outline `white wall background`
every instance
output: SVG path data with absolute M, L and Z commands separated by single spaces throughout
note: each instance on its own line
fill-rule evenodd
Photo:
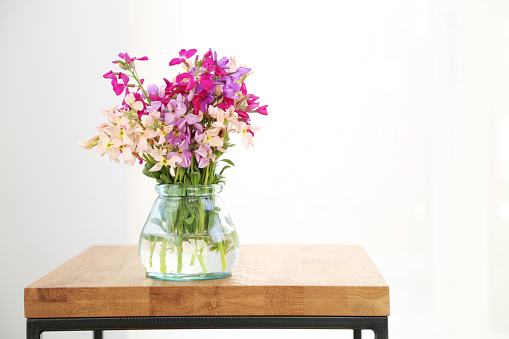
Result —
M 3 151 L 1 222 L 4 237 L 0 251 L 0 337 L 24 337 L 23 288 L 60 264 L 94 244 L 134 244 L 155 195 L 152 181 L 142 176 L 140 168 L 124 168 L 76 147 L 76 141 L 88 139 L 102 120 L 99 109 L 117 104 L 117 98 L 101 75 L 113 67 L 110 63 L 120 51 L 149 58 L 149 62 L 139 64 L 139 73 L 155 84 L 173 73 L 167 62 L 182 48 L 197 48 L 201 54 L 210 47 L 222 55 L 233 56 L 256 71 L 247 82 L 248 90 L 269 106 L 269 116 L 254 119 L 263 129 L 255 138 L 256 147 L 248 152 L 240 148 L 229 153 L 237 166 L 229 171 L 223 196 L 244 243 L 362 243 L 391 286 L 390 338 L 509 338 L 509 101 L 509 1 L 416 0 L 279 2 L 269 1 L 128 1 L 51 1 L 1 2 L 0 19 L 1 108 L 4 127 L 0 135 Z M 204 334 L 199 331 L 128 333 L 129 338 L 177 336 L 194 339 Z M 44 338 L 89 338 L 89 333 L 47 333 Z M 219 332 L 220 336 L 260 336 L 261 332 Z M 111 332 L 105 338 L 124 338 L 127 334 Z M 336 338 L 336 332 L 322 331 L 323 337 Z M 312 333 L 291 331 L 291 336 L 307 336 Z M 275 337 L 279 332 L 266 331 L 262 334 Z

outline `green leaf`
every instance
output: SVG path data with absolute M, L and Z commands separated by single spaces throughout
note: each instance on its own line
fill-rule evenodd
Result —
M 201 176 L 199 172 L 191 172 L 190 175 L 192 185 L 198 185 L 200 181 Z
M 170 178 L 165 174 L 160 174 L 160 180 L 161 178 L 164 182 L 168 183 L 172 183 L 170 181 Z
M 237 247 L 239 246 L 239 240 L 238 236 L 236 232 L 232 232 L 234 233 L 231 233 L 232 239 Z
M 213 229 L 213 228 L 217 222 L 220 222 L 218 216 L 219 215 L 215 212 L 213 212 L 209 214 L 208 229 L 209 231 Z
M 219 173 L 219 175 L 222 175 L 225 170 L 232 167 L 233 166 L 226 165 L 228 166 L 224 166 Z M 221 179 L 220 177 L 219 179 Z
M 185 211 L 180 211 L 178 221 L 178 223 L 180 223 L 184 222 L 185 219 L 187 219 L 188 212 L 187 210 Z
M 175 235 L 174 237 L 175 241 L 175 245 L 178 247 L 180 247 L 182 244 L 182 240 L 183 240 L 181 235 Z
M 191 185 L 191 182 L 187 176 L 184 178 L 184 184 L 187 185 Z
M 149 223 L 155 224 L 161 227 L 162 227 L 162 221 L 158 218 L 151 218 L 149 221 Z
M 156 164 L 146 163 L 143 169 L 142 168 L 142 173 L 148 177 L 158 179 L 160 174 L 160 172 L 159 171 L 155 172 L 149 172 L 149 170 Z
M 185 219 L 184 222 L 189 225 L 191 225 L 192 224 L 194 220 L 194 216 L 192 214 L 191 216 Z
M 231 166 L 235 166 L 235 165 L 231 160 L 227 159 L 222 159 L 219 161 L 223 161 L 231 165 Z

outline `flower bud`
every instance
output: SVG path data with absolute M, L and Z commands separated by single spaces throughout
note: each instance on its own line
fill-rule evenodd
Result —
M 128 70 L 130 69 L 130 65 L 123 61 L 119 60 L 118 63 L 119 67 L 124 70 Z
M 89 142 L 84 141 L 80 141 L 79 143 L 78 141 L 78 146 L 83 148 L 87 150 L 91 150 L 92 148 L 92 147 Z

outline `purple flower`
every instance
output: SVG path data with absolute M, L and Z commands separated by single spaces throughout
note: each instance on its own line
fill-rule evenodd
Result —
M 149 84 L 147 88 L 147 93 L 149 96 L 152 95 L 158 95 L 159 91 L 159 87 L 158 86 L 154 84 Z
M 183 160 L 178 165 L 184 168 L 188 168 L 191 164 L 192 160 L 192 152 L 188 150 L 189 143 L 189 139 L 184 139 L 179 145 L 179 150 L 176 152 L 170 152 L 166 155 L 169 160 L 172 156 L 177 156 L 181 158 Z
M 229 62 L 229 59 L 226 57 L 224 57 L 218 61 L 217 62 L 217 67 L 221 69 L 228 69 L 229 67 L 227 66 Z
M 171 99 L 166 108 L 168 112 L 165 115 L 165 121 L 167 124 L 171 124 L 175 125 L 177 120 L 178 119 L 183 115 L 184 115 L 186 111 L 186 107 L 185 104 L 177 99 Z M 180 98 L 182 98 L 181 95 Z
M 190 135 L 189 130 L 186 126 L 186 129 L 182 131 L 177 128 L 174 128 L 173 131 L 167 134 L 166 139 L 169 144 L 173 146 L 178 146 L 182 141 L 187 140 L 185 139 L 190 140 Z
M 151 101 L 151 105 L 148 108 L 149 111 L 157 111 L 161 108 L 162 104 L 160 101 Z
M 232 74 L 231 73 L 231 77 L 235 80 L 239 80 L 240 78 L 241 77 L 248 73 L 248 72 L 252 70 L 250 68 L 238 67 L 236 72 Z
M 232 99 L 238 99 L 240 98 L 234 94 L 240 91 L 240 86 L 237 82 L 232 81 L 230 77 L 228 77 L 227 76 L 225 85 L 223 87 L 223 92 L 225 96 L 226 97 Z
M 208 144 L 204 143 L 203 142 L 198 149 L 194 151 L 198 165 L 199 168 L 203 168 L 209 165 L 210 161 L 210 155 L 212 152 L 211 148 Z
M 202 99 L 200 107 L 202 112 L 206 112 L 208 111 L 208 107 L 214 99 L 214 98 L 212 95 L 208 94 Z

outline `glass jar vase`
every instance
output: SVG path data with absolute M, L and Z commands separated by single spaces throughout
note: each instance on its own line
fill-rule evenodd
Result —
M 207 185 L 181 185 L 159 184 L 155 188 L 159 196 L 155 201 L 141 233 L 139 243 L 139 255 L 148 277 L 157 279 L 181 281 L 186 280 L 200 280 L 222 278 L 230 276 L 238 260 L 239 254 L 239 243 L 237 233 L 233 223 L 219 195 L 223 186 L 219 184 Z

